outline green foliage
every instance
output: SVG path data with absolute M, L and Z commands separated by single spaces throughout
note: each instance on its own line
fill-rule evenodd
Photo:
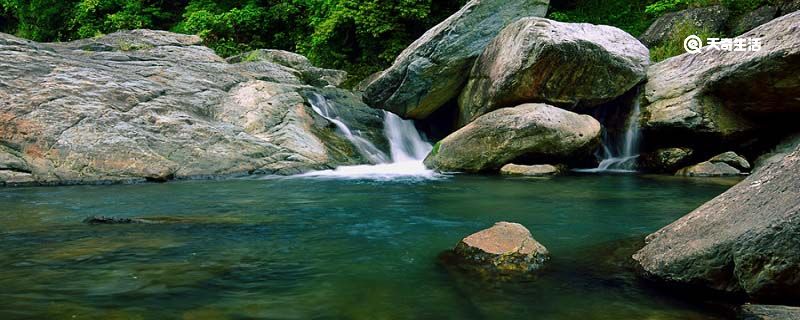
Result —
M 685 22 L 678 25 L 666 41 L 650 50 L 651 61 L 654 63 L 664 60 L 671 57 L 685 53 L 684 45 L 684 41 L 688 36 L 693 35 L 700 37 L 704 41 L 709 38 L 720 37 L 720 35 L 715 34 L 705 29 L 700 29 L 690 22 Z
M 625 31 L 634 35 L 640 35 L 650 24 L 654 19 L 645 13 L 645 9 L 653 0 L 584 0 L 579 2 L 574 8 L 551 11 L 548 16 L 551 19 L 564 22 L 584 22 L 615 26 Z

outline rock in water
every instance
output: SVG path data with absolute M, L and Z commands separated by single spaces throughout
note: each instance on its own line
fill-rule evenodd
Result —
M 682 166 L 686 164 L 694 153 L 694 149 L 683 147 L 674 147 L 672 148 L 664 148 L 644 153 L 640 156 L 639 167 L 648 171 L 657 172 L 674 172 Z
M 768 165 L 729 190 L 690 213 L 646 238 L 646 245 L 633 256 L 648 277 L 671 283 L 704 287 L 734 293 L 744 294 L 761 301 L 783 301 L 795 303 L 800 295 L 800 210 L 800 147 L 781 160 Z
M 729 151 L 715 156 L 708 160 L 695 165 L 684 168 L 677 171 L 675 175 L 684 176 L 708 177 L 717 176 L 736 176 L 748 172 L 750 168 L 750 165 L 748 161 L 734 152 Z
M 743 320 L 800 320 L 800 307 L 795 307 L 776 305 L 746 304 L 740 307 L 738 319 Z
M 544 104 L 524 104 L 516 107 L 500 109 L 483 115 L 468 125 L 451 134 L 437 144 L 425 160 L 426 166 L 443 171 L 454 171 L 477 172 L 489 170 L 496 170 L 518 158 L 525 157 L 527 162 L 552 163 L 563 163 L 570 160 L 591 156 L 598 144 L 601 130 L 599 122 L 590 116 L 578 114 Z
M 40 44 L 0 33 L 0 123 L 0 184 L 34 183 L 47 184 L 148 181 L 162 181 L 170 179 L 252 173 L 290 174 L 348 164 L 362 164 L 367 162 L 350 142 L 327 120 L 314 112 L 305 97 L 309 91 L 327 92 L 330 88 L 321 89 L 311 86 L 299 70 L 267 61 L 251 61 L 232 64 L 225 61 L 208 48 L 201 46 L 199 37 L 160 31 L 134 30 L 66 43 Z M 351 94 L 349 108 L 361 111 L 347 113 L 369 115 L 371 124 L 381 123 L 382 112 L 368 107 Z M 284 52 L 279 56 L 301 64 L 283 63 L 302 70 L 311 68 L 301 56 Z M 382 136 L 382 124 L 370 129 Z M 360 130 L 368 130 L 365 125 L 358 124 Z
M 541 102 L 568 109 L 594 106 L 611 100 L 622 95 L 644 79 L 649 61 L 649 50 L 631 35 L 615 27 L 582 23 L 563 23 L 541 18 L 522 18 L 506 27 L 486 48 L 475 63 L 468 82 L 459 98 L 459 123 L 463 126 L 482 114 L 503 107 L 509 107 L 528 102 Z
M 674 137 L 671 142 L 691 145 L 701 138 L 719 144 L 721 140 L 734 140 L 744 137 L 760 128 L 775 129 L 776 125 L 800 115 L 800 78 L 800 11 L 776 19 L 744 34 L 740 38 L 759 38 L 762 45 L 759 51 L 704 50 L 700 53 L 686 53 L 648 67 L 648 80 L 644 90 L 646 103 L 642 109 L 642 127 L 644 134 L 655 137 L 663 136 Z
M 506 164 L 500 169 L 500 173 L 504 175 L 532 176 L 545 176 L 554 175 L 558 174 L 561 170 L 557 167 L 552 165 L 547 164 L 539 165 L 528 165 Z
M 531 16 L 545 16 L 550 0 L 471 0 L 457 12 L 427 32 L 408 47 L 397 57 L 393 65 L 370 83 L 364 92 L 364 101 L 373 107 L 385 109 L 406 118 L 424 119 L 443 105 L 457 96 L 465 81 L 475 59 L 498 32 L 508 24 L 522 17 Z
M 492 227 L 473 234 L 461 240 L 453 250 L 455 255 L 469 268 L 474 268 L 490 274 L 520 274 L 530 272 L 542 268 L 549 259 L 549 253 L 547 249 L 533 238 L 529 230 L 520 224 L 507 222 L 498 222 Z

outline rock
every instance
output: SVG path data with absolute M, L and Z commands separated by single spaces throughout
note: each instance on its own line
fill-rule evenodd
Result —
M 528 165 L 506 164 L 500 169 L 500 173 L 504 175 L 536 176 L 544 176 L 555 175 L 561 172 L 560 168 L 552 165 L 547 164 L 539 165 Z
M 731 176 L 737 176 L 742 174 L 742 172 L 726 163 L 722 162 L 715 162 L 705 161 L 700 163 L 680 169 L 675 174 L 676 176 L 699 177 L 708 177 Z
M 774 6 L 766 5 L 748 12 L 741 16 L 734 25 L 733 30 L 733 35 L 738 35 L 753 29 L 774 19 L 778 14 L 779 8 Z
M 639 165 L 642 169 L 653 172 L 674 172 L 689 161 L 694 153 L 694 149 L 683 147 L 675 147 L 671 148 L 662 148 L 651 152 L 647 152 L 641 155 L 640 158 Z
M 750 165 L 748 161 L 734 152 L 729 151 L 715 156 L 708 160 L 695 165 L 678 170 L 675 175 L 695 177 L 733 176 L 740 175 L 750 170 Z
M 290 72 L 297 76 L 310 85 L 321 87 L 330 86 L 338 86 L 346 80 L 348 74 L 344 71 L 340 70 L 327 69 L 315 67 L 306 57 L 295 53 L 281 50 L 261 49 L 234 56 L 227 59 L 228 63 L 267 62 L 273 63 L 288 68 Z
M 800 296 L 800 205 L 800 147 L 779 161 L 769 165 L 687 215 L 647 237 L 645 246 L 633 256 L 640 266 L 646 277 L 674 284 L 713 289 L 735 294 L 745 294 L 752 299 L 767 302 L 797 302 L 796 297 Z
M 776 305 L 744 304 L 746 305 L 741 306 L 739 312 L 738 319 L 743 320 L 800 320 L 800 307 L 796 307 Z
M 759 129 L 766 127 L 774 129 L 792 118 L 796 118 L 800 112 L 800 101 L 794 97 L 800 96 L 800 42 L 800 11 L 776 19 L 744 34 L 742 38 L 760 38 L 763 45 L 760 51 L 740 51 L 706 50 L 698 54 L 688 53 L 677 56 L 648 67 L 648 81 L 645 87 L 645 104 L 642 110 L 642 128 L 645 135 L 656 137 L 672 136 L 672 143 L 690 144 L 699 140 L 705 140 L 735 146 L 737 140 L 751 135 Z
M 381 76 L 383 72 L 379 71 L 371 74 L 362 80 L 351 89 L 355 92 L 363 93 L 371 83 L 377 79 Z
M 545 16 L 550 0 L 517 0 L 501 1 L 471 0 L 457 12 L 427 32 L 408 47 L 396 59 L 394 64 L 368 85 L 364 93 L 364 101 L 371 106 L 387 110 L 406 118 L 423 119 L 457 96 L 464 83 L 475 59 L 500 30 L 510 23 L 522 17 L 531 16 Z
M 590 116 L 578 114 L 544 104 L 524 104 L 516 107 L 496 110 L 479 117 L 471 123 L 448 136 L 435 145 L 433 150 L 424 161 L 427 166 L 443 171 L 456 171 L 475 172 L 498 169 L 502 166 L 515 160 L 524 157 L 527 163 L 562 163 L 591 155 L 599 143 L 601 128 L 599 122 Z
M 710 33 L 719 34 L 723 34 L 731 14 L 729 10 L 720 5 L 716 5 L 699 8 L 691 8 L 676 12 L 667 13 L 655 20 L 639 38 L 647 47 L 651 48 L 660 44 L 669 39 L 671 36 L 681 24 L 689 23 L 700 30 L 705 30 Z
M 529 230 L 520 224 L 507 222 L 499 222 L 490 228 L 475 233 L 461 240 L 453 250 L 455 255 L 459 257 L 462 262 L 470 267 L 492 274 L 507 274 L 526 273 L 542 268 L 550 258 L 548 250 L 533 238 Z
M 785 0 L 780 2 L 782 3 L 779 5 L 780 9 L 780 14 L 783 15 L 799 10 L 800 10 L 800 0 Z
M 722 162 L 727 164 L 739 170 L 744 171 L 749 171 L 751 167 L 748 161 L 734 152 L 729 151 L 724 153 L 717 155 L 708 160 L 709 162 L 716 163 Z
M 766 166 L 772 163 L 778 162 L 794 150 L 800 147 L 800 133 L 797 133 L 786 138 L 781 141 L 770 151 L 757 158 L 755 162 L 753 172 L 757 171 Z
M 94 225 L 99 224 L 145 224 L 150 222 L 143 219 L 135 218 L 118 217 L 96 216 L 91 216 L 84 219 L 83 223 Z
M 332 123 L 314 112 L 305 97 L 310 91 L 329 92 L 311 86 L 291 68 L 269 62 L 227 63 L 210 49 L 199 45 L 200 38 L 161 31 L 134 30 L 66 43 L 40 44 L 0 33 L 0 129 L 0 169 L 16 172 L 0 174 L 0 182 L 29 181 L 39 184 L 163 181 L 174 179 L 254 173 L 291 174 L 318 169 L 328 169 L 339 165 L 368 163 Z M 382 114 L 360 103 L 347 106 L 349 113 Z M 375 125 L 380 121 L 371 121 L 367 124 L 352 124 L 363 128 Z M 346 103 L 359 100 L 355 95 L 348 99 L 338 99 Z M 382 126 L 370 129 L 382 133 Z
M 463 126 L 486 112 L 529 102 L 545 103 L 567 109 L 573 109 L 591 107 L 611 100 L 622 95 L 644 79 L 646 67 L 649 63 L 649 50 L 632 36 L 615 27 L 582 23 L 563 23 L 541 18 L 521 18 L 502 30 L 475 62 L 468 81 L 459 98 L 460 117 L 459 122 Z
M 16 171 L 10 170 L 0 169 L 0 185 L 9 186 L 26 185 L 31 184 L 35 181 L 31 173 L 27 172 Z

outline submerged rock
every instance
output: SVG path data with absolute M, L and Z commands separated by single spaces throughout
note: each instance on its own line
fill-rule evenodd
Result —
M 590 156 L 598 145 L 601 129 L 599 122 L 590 116 L 575 113 L 544 104 L 524 104 L 516 107 L 500 109 L 483 115 L 468 125 L 451 134 L 437 144 L 425 160 L 425 164 L 429 167 L 443 171 L 456 171 L 475 172 L 498 169 L 504 165 L 522 157 L 534 163 L 562 163 L 566 160 L 573 160 Z
M 734 152 L 729 151 L 715 156 L 708 160 L 695 165 L 684 168 L 677 171 L 675 175 L 686 176 L 706 177 L 715 176 L 733 176 L 740 175 L 749 171 L 750 165 L 748 161 Z
M 549 0 L 519 0 L 499 1 L 471 0 L 457 12 L 424 34 L 401 53 L 396 59 L 393 65 L 368 84 L 364 92 L 364 101 L 373 107 L 385 109 L 406 118 L 424 119 L 443 105 L 458 95 L 476 58 L 497 33 L 508 24 L 522 17 L 533 16 L 544 16 L 548 8 Z
M 290 174 L 342 165 L 367 163 L 348 139 L 330 122 L 314 112 L 305 97 L 309 91 L 322 90 L 311 86 L 298 70 L 267 61 L 256 61 L 230 64 L 202 45 L 199 37 L 161 31 L 133 30 L 73 42 L 42 44 L 0 33 L 0 149 L 0 168 L 17 173 L 0 175 L 0 183 L 11 183 L 22 180 L 40 184 L 160 181 L 173 179 L 253 173 Z M 279 62 L 298 68 L 309 67 L 301 56 L 283 52 L 279 56 L 291 60 Z M 346 107 L 361 110 L 366 114 L 381 114 L 360 102 Z M 377 125 L 372 131 L 382 132 L 382 126 Z
M 743 320 L 800 320 L 800 307 L 796 307 L 776 305 L 746 304 L 741 306 L 739 312 L 738 319 Z
M 633 256 L 643 270 L 645 276 L 669 283 L 709 288 L 735 294 L 744 294 L 759 301 L 796 303 L 796 297 L 800 296 L 800 214 L 800 147 L 778 162 L 772 163 L 694 211 L 647 237 L 645 246 Z
M 647 48 L 631 35 L 615 27 L 582 23 L 564 23 L 541 18 L 530 17 L 521 19 L 506 27 L 486 48 L 475 63 L 466 86 L 459 97 L 459 124 L 463 126 L 486 112 L 527 102 L 541 102 L 568 109 L 591 107 L 614 99 L 622 95 L 644 79 L 646 67 L 649 63 L 649 53 Z
M 528 165 L 506 164 L 500 169 L 500 173 L 504 175 L 534 176 L 542 176 L 557 175 L 562 171 L 559 167 L 547 164 L 537 165 Z
M 475 233 L 461 240 L 453 250 L 454 253 L 465 267 L 489 274 L 522 274 L 537 270 L 543 267 L 550 257 L 547 249 L 533 238 L 529 230 L 520 224 L 507 222 L 499 222 L 490 228 Z
M 686 53 L 669 59 L 649 67 L 645 95 L 646 104 L 642 109 L 642 127 L 645 134 L 655 137 L 667 137 L 672 142 L 690 145 L 702 139 L 719 144 L 749 136 L 755 131 L 768 129 L 773 130 L 782 125 L 791 126 L 800 113 L 800 78 L 800 11 L 776 19 L 744 34 L 741 38 L 760 38 L 762 47 L 757 51 L 704 50 L 700 53 Z
M 82 223 L 93 224 L 148 224 L 153 222 L 144 219 L 136 218 L 119 217 L 103 216 L 92 216 L 84 219 Z

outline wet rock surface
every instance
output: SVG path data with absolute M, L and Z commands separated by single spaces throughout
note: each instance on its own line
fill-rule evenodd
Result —
M 498 222 L 493 226 L 475 233 L 461 240 L 449 254 L 450 263 L 458 264 L 464 271 L 473 272 L 490 277 L 505 275 L 523 275 L 542 268 L 549 259 L 549 253 L 547 249 L 533 238 L 529 230 L 520 224 L 507 222 Z

